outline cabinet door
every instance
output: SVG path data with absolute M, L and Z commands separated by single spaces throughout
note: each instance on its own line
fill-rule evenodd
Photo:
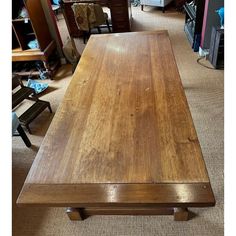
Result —
M 111 0 L 109 1 L 111 13 L 112 23 L 113 32 L 126 32 L 130 31 L 130 21 L 129 17 L 131 17 L 130 6 L 130 0 L 121 0 L 119 1 L 115 0 Z
M 49 44 L 52 40 L 49 29 L 43 9 L 40 0 L 25 0 L 25 5 L 28 11 L 29 17 L 31 21 L 32 25 L 41 50 L 43 51 Z

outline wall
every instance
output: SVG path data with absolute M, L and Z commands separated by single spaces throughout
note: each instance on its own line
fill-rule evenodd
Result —
M 219 26 L 220 28 L 220 19 L 219 15 L 215 12 L 219 8 L 224 6 L 224 0 L 206 0 L 205 5 L 204 17 L 203 22 L 202 36 L 201 43 L 201 48 L 204 49 L 209 49 L 210 47 L 210 42 L 212 27 L 215 26 Z

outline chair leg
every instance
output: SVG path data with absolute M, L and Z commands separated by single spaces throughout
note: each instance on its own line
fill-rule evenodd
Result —
M 85 45 L 86 43 L 86 31 L 83 31 L 83 41 Z
M 52 111 L 50 103 L 48 104 L 48 108 L 50 112 L 51 114 L 52 112 Z
M 107 19 L 106 22 L 109 32 L 111 33 L 111 29 L 109 23 L 109 21 Z
M 97 28 L 99 34 L 101 34 L 101 30 L 99 26 Z
M 143 11 L 144 5 L 141 5 L 141 11 Z
M 23 140 L 26 146 L 29 147 L 31 146 L 31 143 L 23 129 L 21 125 L 19 125 L 17 129 L 17 130 L 19 134 Z
M 26 127 L 30 135 L 31 134 L 32 134 L 31 130 L 28 124 L 24 127 Z

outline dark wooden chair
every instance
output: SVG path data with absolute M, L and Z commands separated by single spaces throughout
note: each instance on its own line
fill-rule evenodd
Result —
M 107 27 L 110 34 L 111 32 L 111 28 L 109 24 L 108 18 L 108 14 L 104 12 L 103 11 L 102 7 L 98 4 L 92 3 L 74 3 L 72 6 L 76 23 L 78 28 L 83 32 L 83 37 L 84 43 L 86 43 L 86 39 L 88 39 L 91 34 L 91 30 L 95 28 L 97 29 L 99 34 L 103 33 L 102 32 L 101 28 Z M 95 12 L 91 13 L 91 8 L 87 10 L 85 9 L 90 7 L 92 6 Z M 95 21 L 91 22 L 91 18 L 95 18 L 93 20 Z M 91 17 L 92 13 L 95 16 Z M 82 13 L 84 14 L 80 14 L 80 12 Z
M 12 78 L 12 109 L 14 108 L 24 100 L 24 99 L 35 100 L 35 101 L 38 100 L 34 89 L 24 86 L 19 75 L 13 75 Z

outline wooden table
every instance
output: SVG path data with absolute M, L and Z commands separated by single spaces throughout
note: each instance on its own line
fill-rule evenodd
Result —
M 33 206 L 68 207 L 67 212 L 71 220 L 78 220 L 90 215 L 99 214 L 174 214 L 174 220 L 188 220 L 188 214 L 187 207 L 203 207 L 214 206 L 215 201 L 199 143 L 174 57 L 167 31 L 159 31 L 100 35 L 92 36 L 87 44 L 64 98 L 56 113 L 33 164 L 17 201 L 18 205 Z

